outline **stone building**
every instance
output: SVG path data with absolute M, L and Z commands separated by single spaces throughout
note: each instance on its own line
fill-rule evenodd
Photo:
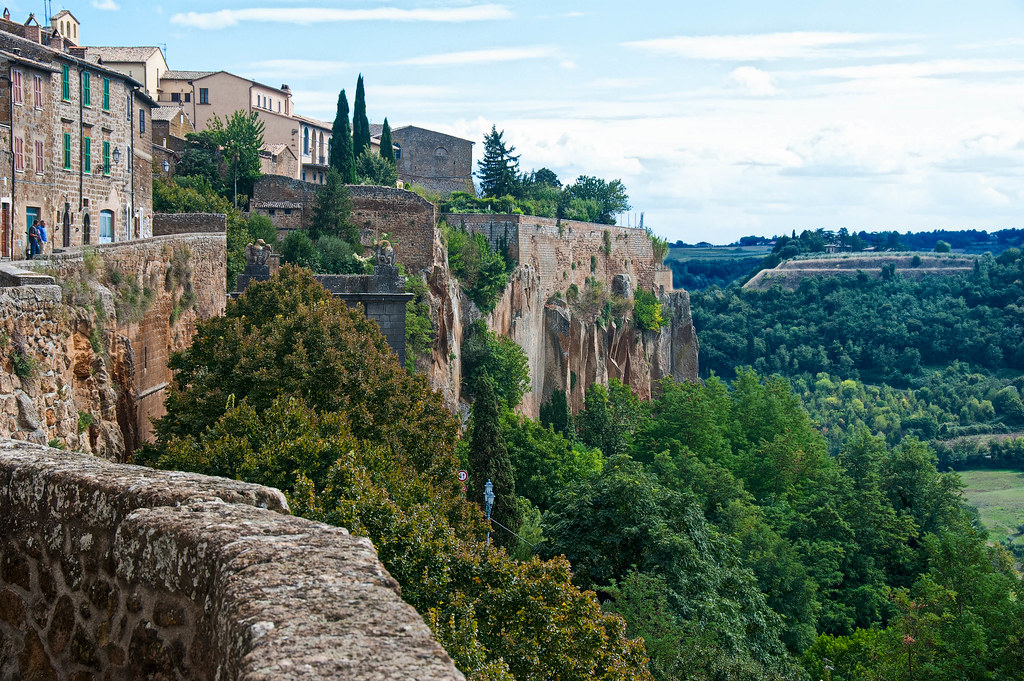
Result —
M 277 175 L 290 178 L 294 178 L 298 171 L 298 160 L 289 146 L 285 144 L 268 144 L 263 144 L 259 153 L 260 157 L 261 172 L 265 175 Z
M 153 133 L 153 140 L 155 144 L 171 149 L 179 153 L 184 150 L 184 142 L 187 134 L 195 131 L 192 122 L 181 107 L 161 106 L 153 109 L 152 113 Z
M 161 78 L 169 70 L 161 48 L 154 46 L 130 47 L 99 46 L 88 46 L 85 55 L 86 59 L 128 76 L 141 83 L 147 94 L 153 99 L 157 99 Z
M 137 81 L 85 58 L 85 49 L 66 41 L 61 30 L 77 37 L 80 28 L 69 13 L 53 17 L 62 30 L 41 27 L 33 16 L 24 24 L 0 18 L 0 78 L 8 84 L 0 93 L 0 142 L 0 216 L 2 255 L 8 258 L 23 258 L 28 249 L 27 229 L 35 219 L 46 219 L 50 236 L 47 250 L 91 243 L 106 243 L 148 236 L 151 232 L 152 210 L 152 136 L 151 113 L 154 103 Z
M 223 71 L 180 71 L 170 70 L 161 76 L 158 100 L 162 106 L 181 106 L 198 131 L 207 129 L 215 117 L 225 118 L 236 111 L 256 112 L 264 125 L 264 141 L 270 154 L 278 156 L 278 162 L 266 164 L 261 160 L 265 173 L 270 166 L 276 173 L 286 170 L 291 178 L 322 184 L 326 181 L 331 130 L 331 125 L 319 120 L 295 114 L 291 98 L 291 89 L 286 85 L 276 88 Z M 295 161 L 293 166 L 287 155 L 269 149 L 287 145 Z
M 419 184 L 444 196 L 456 191 L 462 191 L 475 194 L 472 176 L 472 154 L 473 142 L 464 139 L 415 126 L 404 126 L 391 130 L 399 179 L 406 183 Z M 379 151 L 380 139 L 378 131 L 373 141 Z

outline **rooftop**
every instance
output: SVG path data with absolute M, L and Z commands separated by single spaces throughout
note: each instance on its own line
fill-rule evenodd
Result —
M 198 71 L 176 70 L 167 70 L 162 77 L 163 79 L 180 80 L 195 80 L 212 75 L 218 72 L 210 71 Z
M 151 119 L 156 120 L 169 121 L 174 119 L 178 114 L 184 112 L 183 108 L 179 106 L 159 106 L 152 109 Z
M 160 52 L 160 48 L 153 46 L 127 47 L 107 46 L 88 46 L 86 50 L 86 59 L 90 61 L 117 62 L 144 62 L 156 52 Z

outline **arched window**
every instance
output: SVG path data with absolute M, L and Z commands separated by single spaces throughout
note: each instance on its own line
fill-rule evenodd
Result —
M 439 147 L 435 149 L 434 156 L 437 159 L 443 159 L 447 157 L 448 151 L 443 147 Z
M 325 146 L 324 135 L 322 131 L 319 134 L 318 154 L 319 158 L 318 160 L 321 164 L 324 163 L 324 158 Z
M 100 226 L 99 243 L 112 243 L 114 238 L 114 213 L 110 210 L 102 210 L 100 213 Z
M 303 126 L 303 154 L 309 154 L 309 131 L 308 127 Z

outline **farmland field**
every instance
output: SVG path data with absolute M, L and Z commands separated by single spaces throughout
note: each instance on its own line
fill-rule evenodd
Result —
M 695 247 L 680 248 L 674 247 L 670 248 L 666 260 L 677 260 L 681 261 L 696 260 L 720 260 L 729 259 L 762 258 L 767 256 L 772 250 L 772 246 L 760 246 L 728 247 L 729 246 L 699 248 Z
M 1013 539 L 1013 545 L 1024 547 L 1024 534 L 1019 530 L 1024 524 L 1024 472 L 1005 470 L 973 470 L 960 472 L 960 476 L 965 485 L 964 493 L 969 503 L 979 509 L 982 522 L 988 530 L 993 541 L 1001 541 L 1009 537 Z

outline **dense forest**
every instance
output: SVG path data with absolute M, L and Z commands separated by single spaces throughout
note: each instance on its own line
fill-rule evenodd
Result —
M 655 401 L 645 404 L 617 381 L 589 389 L 584 409 L 574 415 L 557 391 L 536 422 L 513 412 L 529 382 L 521 349 L 481 327 L 472 329 L 466 349 L 468 393 L 473 397 L 470 421 L 464 433 L 421 378 L 398 366 L 375 325 L 331 298 L 304 270 L 287 266 L 271 282 L 255 283 L 219 317 L 200 324 L 193 345 L 170 360 L 176 374 L 155 444 L 139 454 L 140 463 L 246 479 L 284 489 L 294 512 L 371 537 L 384 564 L 470 679 L 832 679 L 1018 678 L 1024 662 L 1024 589 L 1008 552 L 987 542 L 962 503 L 956 474 L 938 472 L 934 451 L 914 436 L 890 441 L 852 424 L 839 439 L 817 427 L 788 380 L 747 369 L 698 384 L 663 383 Z M 489 524 L 483 514 L 483 482 L 492 481 L 496 498 Z M 453 473 L 461 467 L 471 472 L 464 497 Z

